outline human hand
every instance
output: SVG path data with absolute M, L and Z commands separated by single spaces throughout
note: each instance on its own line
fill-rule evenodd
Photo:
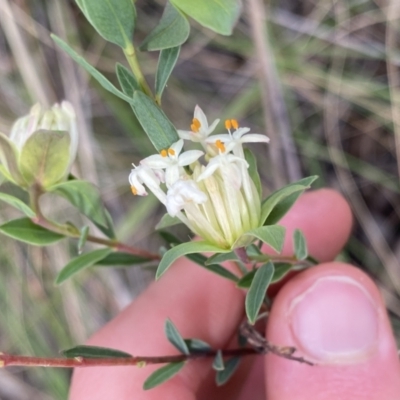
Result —
M 325 263 L 299 274 L 286 283 L 276 297 L 268 320 L 267 337 L 272 344 L 297 347 L 296 354 L 316 363 L 313 367 L 272 355 L 248 357 L 227 385 L 216 389 L 209 359 L 188 362 L 178 375 L 160 386 L 149 391 L 142 391 L 143 382 L 157 366 L 138 367 L 97 367 L 75 370 L 72 382 L 70 400 L 129 400 L 167 400 L 212 399 L 325 400 L 396 400 L 400 399 L 400 366 L 395 342 L 383 302 L 374 283 L 360 270 L 339 262 L 331 262 L 347 240 L 351 227 L 351 214 L 347 204 L 340 195 L 330 190 L 321 190 L 304 194 L 281 222 L 287 229 L 287 241 L 284 247 L 284 254 L 292 254 L 291 236 L 295 228 L 301 229 L 306 236 L 310 254 Z M 134 302 L 89 340 L 88 344 L 119 349 L 134 355 L 148 356 L 171 355 L 177 352 L 164 336 L 164 322 L 168 317 L 172 320 L 184 337 L 195 337 L 206 341 L 216 348 L 225 348 L 232 340 L 243 317 L 244 293 L 228 281 L 218 277 L 184 259 L 180 259 L 159 281 L 155 282 Z

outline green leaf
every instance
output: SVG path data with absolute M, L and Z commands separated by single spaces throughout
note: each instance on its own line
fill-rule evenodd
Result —
M 135 12 L 134 5 L 131 0 L 120 0 L 116 1 L 110 0 L 79 0 L 77 2 L 87 19 L 102 37 L 108 41 L 116 44 L 123 48 L 125 48 L 130 45 L 135 23 Z
M 260 309 L 264 299 L 267 289 L 270 283 L 274 273 L 274 266 L 272 262 L 268 262 L 260 267 L 255 274 L 245 300 L 245 308 L 247 317 L 250 323 L 254 324 L 257 318 Z
M 45 187 L 53 185 L 66 177 L 70 163 L 70 136 L 68 132 L 64 131 L 56 131 L 38 130 L 31 135 L 26 141 L 21 151 L 19 159 L 19 168 L 24 178 L 28 185 L 38 183 Z
M 274 269 L 274 274 L 272 278 L 271 283 L 274 283 L 280 281 L 293 267 L 293 265 L 288 263 L 274 263 L 275 271 Z
M 25 186 L 25 182 L 19 170 L 18 163 L 18 151 L 16 147 L 13 142 L 11 142 L 7 136 L 0 132 L 0 161 L 2 165 L 2 172 L 7 180 L 23 186 Z
M 175 128 L 163 112 L 150 97 L 139 91 L 135 91 L 132 101 L 133 109 L 138 120 L 141 125 L 156 149 L 158 151 L 168 148 L 174 143 L 180 139 Z
M 175 326 L 169 319 L 167 319 L 165 325 L 165 333 L 170 343 L 175 347 L 182 353 L 187 355 L 189 354 L 189 350 L 187 345 Z
M 94 265 L 100 260 L 104 258 L 112 252 L 112 249 L 108 248 L 103 248 L 86 253 L 79 256 L 71 260 L 59 273 L 56 278 L 55 283 L 59 285 L 80 271 L 84 269 Z
M 259 227 L 249 231 L 244 234 L 246 236 L 253 236 L 259 239 L 263 242 L 267 244 L 272 248 L 279 253 L 282 249 L 284 243 L 285 233 L 285 228 L 281 226 L 275 225 L 265 226 Z
M 306 240 L 302 232 L 298 229 L 296 229 L 293 234 L 294 251 L 297 259 L 299 260 L 303 260 L 307 258 L 308 254 Z
M 251 285 L 256 272 L 257 272 L 258 269 L 253 269 L 253 270 L 249 272 L 240 279 L 237 283 L 237 287 L 242 288 L 248 289 Z
M 22 218 L 10 221 L 0 226 L 0 232 L 10 237 L 23 242 L 30 244 L 39 246 L 43 246 L 51 244 L 56 242 L 64 238 L 64 236 L 57 233 L 52 232 L 42 227 L 35 224 L 28 218 Z
M 227 253 L 223 253 L 215 254 L 207 259 L 205 262 L 205 266 L 206 265 L 218 264 L 226 261 L 240 261 L 235 253 L 236 252 L 231 252 Z
M 156 75 L 155 80 L 155 84 L 156 98 L 160 101 L 163 92 L 167 84 L 167 82 L 170 76 L 179 56 L 180 50 L 180 46 L 167 49 L 161 50 L 159 57 Z
M 182 222 L 179 218 L 170 216 L 167 212 L 166 214 L 164 214 L 160 221 L 157 224 L 155 228 L 157 230 L 165 229 L 165 228 L 179 224 L 183 223 Z
M 86 181 L 78 180 L 70 180 L 51 187 L 48 190 L 61 196 L 70 202 L 75 207 L 92 221 L 104 227 L 108 227 L 108 221 L 104 211 L 104 209 L 98 189 L 92 184 Z
M 274 192 L 263 201 L 261 212 L 261 220 L 264 225 L 274 225 L 285 215 L 304 191 L 309 188 L 313 181 L 317 180 L 317 176 L 311 176 L 290 184 Z
M 174 376 L 182 369 L 186 362 L 178 362 L 176 363 L 172 363 L 165 365 L 167 366 L 162 367 L 154 372 L 148 377 L 144 383 L 143 388 L 144 390 L 148 390 L 153 388 L 165 382 L 170 379 Z
M 111 216 L 107 209 L 103 208 L 103 211 L 107 222 L 107 226 L 106 227 L 93 221 L 95 224 L 102 232 L 104 234 L 109 238 L 111 239 L 115 239 L 116 238 L 116 234 L 114 229 L 112 217 Z
M 201 353 L 208 352 L 212 350 L 212 347 L 207 343 L 199 339 L 192 338 L 190 339 L 184 339 L 184 340 L 186 344 L 189 349 L 190 353 Z
M 65 42 L 57 36 L 51 33 L 51 37 L 60 48 L 64 51 L 77 63 L 81 66 L 95 79 L 96 79 L 101 86 L 108 91 L 131 104 L 131 98 L 126 95 L 120 91 L 103 75 L 95 68 L 91 65 L 81 56 L 77 53 Z
M 151 260 L 147 258 L 135 255 L 122 252 L 112 252 L 104 258 L 98 261 L 95 265 L 102 266 L 129 266 L 140 265 Z
M 190 31 L 190 26 L 187 18 L 168 1 L 165 8 L 159 23 L 146 37 L 140 46 L 140 50 L 150 51 L 166 49 L 182 45 L 188 38 Z
M 89 226 L 86 225 L 81 228 L 80 233 L 78 244 L 78 254 L 81 254 L 83 248 L 86 243 L 89 232 Z
M 132 358 L 131 354 L 121 351 L 113 349 L 94 346 L 81 345 L 63 351 L 61 352 L 65 357 L 70 358 L 80 357 L 89 358 Z
M 134 76 L 126 67 L 119 63 L 117 63 L 116 66 L 116 72 L 118 80 L 122 89 L 123 93 L 130 97 L 133 97 L 133 93 L 137 90 L 141 90 L 139 85 L 135 77 Z
M 261 199 L 262 191 L 262 187 L 260 178 L 258 173 L 256 157 L 254 155 L 250 150 L 246 148 L 244 151 L 245 158 L 248 164 L 249 164 L 248 171 L 251 178 L 253 182 L 260 197 Z
M 15 197 L 8 194 L 2 193 L 0 193 L 0 201 L 2 201 L 8 203 L 8 204 L 24 213 L 27 217 L 32 218 L 36 215 L 34 211 L 27 205 L 19 199 Z
M 174 235 L 169 232 L 165 231 L 158 231 L 159 235 L 172 247 L 176 245 L 176 244 L 180 244 L 183 242 Z
M 224 361 L 223 359 L 221 350 L 218 350 L 213 362 L 212 366 L 214 370 L 219 371 L 221 371 L 225 369 Z
M 238 367 L 241 360 L 240 357 L 235 357 L 230 359 L 225 362 L 225 369 L 221 371 L 218 371 L 216 375 L 216 382 L 217 386 L 221 386 L 228 382 L 228 381 L 232 376 Z
M 220 249 L 214 245 L 208 243 L 204 241 L 197 241 L 195 242 L 189 242 L 180 244 L 172 248 L 165 253 L 158 267 L 156 274 L 156 279 L 159 279 L 167 270 L 172 264 L 175 261 L 182 256 L 195 253 L 208 252 L 229 252 L 229 250 Z
M 239 17 L 241 10 L 241 0 L 236 0 L 171 0 L 172 3 L 178 8 L 202 25 L 222 35 L 230 35 L 236 22 Z

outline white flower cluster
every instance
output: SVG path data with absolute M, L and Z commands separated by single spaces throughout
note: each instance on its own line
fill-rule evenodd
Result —
M 250 128 L 239 128 L 237 120 L 228 120 L 224 123 L 229 133 L 210 136 L 220 120 L 214 121 L 209 127 L 207 119 L 200 107 L 196 106 L 190 131 L 178 131 L 180 139 L 169 148 L 142 160 L 131 172 L 129 180 L 133 194 L 143 196 L 147 195 L 146 187 L 166 206 L 169 215 L 177 217 L 188 226 L 193 232 L 209 242 L 223 248 L 231 248 L 243 233 L 259 226 L 260 212 L 260 197 L 248 172 L 248 164 L 245 159 L 242 144 L 252 142 L 268 142 L 269 138 L 265 135 L 248 133 Z M 200 143 L 205 151 L 191 150 L 182 152 L 184 140 Z M 208 165 L 203 165 L 198 161 L 203 155 Z

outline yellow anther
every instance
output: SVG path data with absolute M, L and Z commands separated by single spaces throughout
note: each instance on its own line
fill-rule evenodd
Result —
M 231 121 L 230 121 L 232 125 L 232 127 L 236 130 L 238 129 L 239 125 L 237 120 L 235 119 L 231 119 Z
M 216 140 L 215 144 L 216 146 L 222 153 L 226 151 L 226 149 L 224 143 L 220 142 L 222 141 L 218 139 L 219 140 Z
M 133 186 L 131 186 L 131 190 L 134 196 L 135 195 L 136 196 L 138 192 L 137 193 L 137 189 Z
M 232 128 L 232 124 L 231 120 L 225 120 L 225 127 L 228 131 L 229 130 Z
M 161 149 L 160 155 L 163 157 L 167 157 L 168 153 L 167 150 L 163 149 L 162 151 Z
M 191 126 L 191 130 L 195 133 L 198 133 L 201 126 L 201 125 L 200 121 L 196 118 L 193 118 Z
M 171 148 L 168 149 L 168 154 L 172 156 L 174 156 L 176 154 L 174 150 Z

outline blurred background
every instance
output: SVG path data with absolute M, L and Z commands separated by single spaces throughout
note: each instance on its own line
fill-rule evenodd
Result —
M 194 107 L 198 103 L 210 118 L 235 118 L 254 132 L 265 133 L 271 137 L 271 146 L 252 147 L 259 160 L 265 194 L 281 185 L 308 175 L 320 175 L 315 187 L 332 187 L 343 193 L 352 206 L 355 217 L 353 233 L 340 258 L 365 269 L 377 282 L 386 300 L 396 334 L 400 340 L 400 195 L 400 65 L 399 36 L 400 3 L 396 0 L 286 0 L 264 3 L 260 0 L 249 0 L 244 3 L 243 13 L 231 37 L 218 36 L 195 23 L 164 95 L 163 109 L 179 129 L 189 129 Z M 63 99 L 71 101 L 77 110 L 79 119 L 80 145 L 74 174 L 98 185 L 104 201 L 115 221 L 118 237 L 129 244 L 156 251 L 163 242 L 152 230 L 164 211 L 153 197 L 132 197 L 127 178 L 132 164 L 153 152 L 152 147 L 127 104 L 104 90 L 67 56 L 56 49 L 48 34 L 54 31 L 118 86 L 114 71 L 116 61 L 125 63 L 121 51 L 98 36 L 72 0 L 0 0 L 0 131 L 8 134 L 14 119 L 27 113 L 34 102 L 50 105 Z M 27 355 L 56 356 L 60 350 L 79 344 L 131 301 L 152 279 L 153 271 L 136 268 L 91 268 L 57 288 L 53 282 L 57 273 L 77 251 L 75 242 L 66 240 L 46 248 L 28 246 L 0 236 L 0 349 L 6 352 Z M 0 400 L 66 399 L 70 372 L 65 370 L 14 368 L 0 371 Z M 140 42 L 160 18 L 165 1 L 137 0 L 136 45 Z M 48 197 L 44 199 L 47 214 L 62 221 L 72 221 L 79 226 L 86 224 L 66 202 Z M 153 82 L 158 53 L 139 54 L 145 75 Z M 15 210 L 1 202 L 0 223 L 19 216 Z M 4 182 L 0 190 L 25 199 L 25 193 Z

